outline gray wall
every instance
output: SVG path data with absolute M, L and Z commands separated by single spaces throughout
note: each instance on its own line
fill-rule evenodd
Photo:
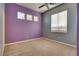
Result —
M 69 4 L 64 4 L 47 12 L 43 13 L 43 36 L 48 38 L 57 40 L 58 41 L 70 44 L 75 45 L 77 44 L 77 4 L 73 4 L 71 3 Z M 51 14 L 53 14 L 64 10 L 67 9 L 68 9 L 68 32 L 66 34 L 62 33 L 55 33 L 51 32 Z
M 2 55 L 3 41 L 2 32 L 3 31 L 2 29 L 2 25 L 3 21 L 2 23 L 3 18 L 4 6 L 5 5 L 0 3 L 0 55 Z

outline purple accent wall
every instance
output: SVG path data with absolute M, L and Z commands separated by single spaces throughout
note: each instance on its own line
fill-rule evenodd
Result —
M 9 3 L 5 4 L 5 11 L 6 25 L 6 44 L 9 43 L 20 41 L 27 40 L 27 39 L 36 38 L 42 36 L 42 32 L 41 27 L 42 26 L 41 23 L 41 13 L 37 12 L 27 8 L 17 5 L 17 4 L 16 4 Z M 33 22 L 28 21 L 24 21 L 20 20 L 17 19 L 17 12 L 19 11 L 23 12 L 27 14 L 29 14 L 27 13 L 38 16 L 39 17 L 39 21 L 37 22 L 35 22 L 31 21 Z
M 77 4 L 77 54 L 79 57 L 79 4 Z

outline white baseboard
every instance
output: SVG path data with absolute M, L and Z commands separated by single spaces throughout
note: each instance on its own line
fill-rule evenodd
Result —
M 66 43 L 55 40 L 53 40 L 48 38 L 42 37 L 45 39 L 57 42 L 58 43 L 62 44 L 73 47 L 77 48 L 77 46 L 75 45 L 73 45 Z
M 58 43 L 62 44 L 73 47 L 77 48 L 77 46 L 66 43 L 55 40 L 49 39 L 50 38 L 41 37 L 39 38 L 35 38 L 27 40 L 15 42 L 6 44 L 5 45 L 17 44 L 18 43 L 27 42 L 40 39 L 45 39 L 57 42 Z
M 5 44 L 6 46 L 9 45 L 20 43 L 25 42 L 27 42 L 40 39 L 43 37 L 39 37 L 41 38 L 37 38 L 29 39 L 25 40 L 16 42 Z

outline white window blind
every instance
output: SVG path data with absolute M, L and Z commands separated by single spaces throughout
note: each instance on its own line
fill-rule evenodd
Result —
M 25 20 L 25 13 L 21 12 L 17 12 L 17 19 L 20 19 Z
M 67 10 L 64 11 L 51 15 L 51 32 L 67 32 Z

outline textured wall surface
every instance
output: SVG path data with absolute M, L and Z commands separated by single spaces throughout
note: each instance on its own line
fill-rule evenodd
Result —
M 47 12 L 43 14 L 43 36 L 51 39 L 54 39 L 61 42 L 67 43 L 73 45 L 77 45 L 77 4 L 74 4 L 70 3 L 72 4 L 64 4 L 58 7 Z M 51 32 L 51 14 L 53 14 L 59 12 L 63 10 L 66 10 L 64 9 L 68 9 L 68 29 L 67 27 L 68 31 L 66 34 L 62 33 L 55 33 Z
M 6 16 L 6 43 L 10 43 L 24 40 L 34 38 L 40 37 L 42 35 L 41 26 L 42 26 L 41 23 L 41 14 L 37 12 L 27 8 L 14 4 L 6 4 L 5 7 L 6 5 L 5 10 L 6 14 L 5 12 Z M 28 21 L 24 21 L 20 20 L 17 19 L 17 12 L 19 11 L 23 12 L 27 14 L 31 14 L 39 17 L 39 21 L 37 22 L 35 22 L 31 21 L 33 22 Z

